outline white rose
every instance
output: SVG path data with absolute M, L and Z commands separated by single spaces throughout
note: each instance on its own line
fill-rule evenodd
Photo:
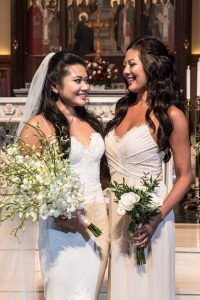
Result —
M 120 206 L 117 208 L 117 213 L 122 216 L 124 216 L 126 214 L 126 210 L 124 209 Z
M 131 211 L 133 208 L 135 203 L 136 203 L 140 200 L 140 196 L 136 194 L 133 192 L 128 192 L 130 193 L 126 193 L 121 196 L 120 201 L 120 205 L 125 209 L 128 211 Z

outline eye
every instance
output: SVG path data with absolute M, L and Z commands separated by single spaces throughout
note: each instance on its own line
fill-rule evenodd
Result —
M 75 79 L 74 81 L 79 84 L 81 83 L 81 79 Z
M 129 63 L 129 65 L 131 68 L 135 66 L 137 64 L 135 63 L 131 62 L 133 63 Z

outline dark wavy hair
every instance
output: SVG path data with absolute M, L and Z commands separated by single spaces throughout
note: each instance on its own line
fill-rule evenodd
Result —
M 65 154 L 63 158 L 68 158 L 71 144 L 70 134 L 70 126 L 69 122 L 62 112 L 57 108 L 56 102 L 59 98 L 59 94 L 54 93 L 52 90 L 52 86 L 58 86 L 62 87 L 63 83 L 63 79 L 68 73 L 68 67 L 72 65 L 76 65 L 78 64 L 84 66 L 84 61 L 77 55 L 73 53 L 64 51 L 60 51 L 53 55 L 49 63 L 46 79 L 44 85 L 42 92 L 42 101 L 38 114 L 43 113 L 46 119 L 54 126 L 60 147 L 61 151 Z M 98 132 L 103 136 L 103 132 L 102 127 L 100 123 L 95 116 L 88 112 L 85 107 L 80 107 L 76 106 L 75 111 L 78 117 L 90 124 L 93 129 Z
M 173 125 L 168 112 L 170 106 L 174 105 L 184 112 L 185 108 L 184 103 L 182 98 L 176 73 L 174 69 L 174 57 L 162 42 L 155 38 L 146 36 L 135 39 L 128 47 L 127 50 L 131 49 L 139 51 L 140 57 L 147 79 L 147 89 L 149 105 L 145 117 L 147 124 L 153 129 L 154 133 L 156 129 L 154 123 L 150 117 L 151 111 L 155 115 L 159 122 L 159 126 L 157 134 L 157 138 L 159 150 L 164 152 L 164 162 L 166 162 L 170 159 L 171 155 L 169 139 L 173 129 Z M 115 117 L 108 124 L 106 128 L 106 133 L 120 124 L 124 118 L 127 112 L 129 106 L 134 104 L 137 99 L 137 94 L 129 92 L 127 95 L 119 100 L 116 105 L 116 110 Z

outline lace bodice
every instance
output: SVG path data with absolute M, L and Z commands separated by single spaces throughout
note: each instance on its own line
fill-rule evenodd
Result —
M 98 202 L 104 202 L 103 192 L 102 191 L 100 181 L 100 161 L 103 154 L 105 150 L 104 142 L 100 134 L 96 132 L 93 132 L 90 137 L 89 147 L 84 146 L 75 136 L 71 136 L 71 147 L 70 154 L 69 158 L 73 167 L 77 172 L 80 178 L 81 183 L 84 185 L 85 197 L 85 203 Z

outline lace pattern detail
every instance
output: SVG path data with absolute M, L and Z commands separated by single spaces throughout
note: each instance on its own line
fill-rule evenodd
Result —
M 76 285 L 71 289 L 65 299 L 68 300 L 92 300 L 94 299 L 94 295 L 91 294 L 91 290 L 90 287 L 87 286 L 86 279 L 86 271 L 81 273 L 80 278 Z

